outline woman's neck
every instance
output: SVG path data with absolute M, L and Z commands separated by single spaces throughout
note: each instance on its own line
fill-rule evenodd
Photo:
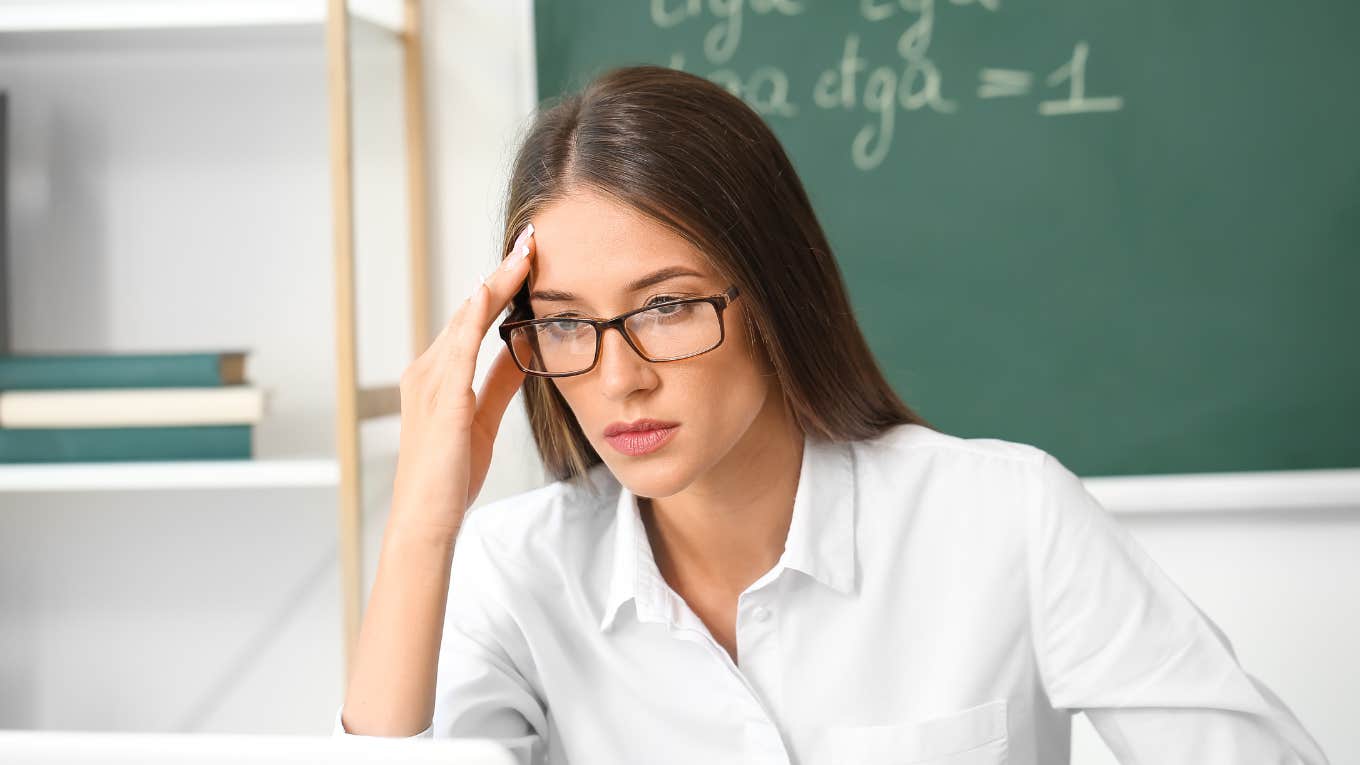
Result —
M 803 435 L 783 405 L 782 395 L 769 395 L 765 406 L 740 440 L 714 468 L 677 495 L 656 499 L 639 498 L 639 509 L 660 572 L 676 591 L 720 591 L 735 597 L 773 566 L 782 554 L 790 525 L 803 455 Z

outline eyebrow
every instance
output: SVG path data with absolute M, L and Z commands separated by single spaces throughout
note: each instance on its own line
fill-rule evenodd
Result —
M 691 269 L 681 266 L 674 266 L 662 269 L 640 278 L 626 285 L 625 290 L 630 293 L 634 293 L 663 282 L 684 276 L 703 277 L 703 275 Z M 577 300 L 577 296 L 571 293 L 557 290 L 533 290 L 530 295 L 531 299 L 549 302 L 567 302 Z

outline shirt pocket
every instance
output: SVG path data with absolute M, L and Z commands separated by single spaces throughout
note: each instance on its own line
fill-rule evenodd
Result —
M 1004 765 L 1007 761 L 1007 700 L 999 699 L 969 708 L 921 720 L 883 725 L 855 726 L 844 725 L 832 726 L 827 730 L 833 763 L 837 765 Z

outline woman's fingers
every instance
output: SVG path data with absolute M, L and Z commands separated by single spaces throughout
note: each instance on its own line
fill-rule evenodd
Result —
M 460 311 L 461 315 L 453 322 L 449 363 L 445 370 L 444 381 L 451 391 L 466 391 L 471 389 L 477 356 L 482 341 L 491 325 L 528 276 L 531 262 L 536 249 L 533 239 L 533 227 L 530 223 L 521 233 L 500 266 L 489 275 L 475 289 Z
M 529 265 L 536 250 L 533 224 L 526 225 L 497 269 L 485 278 L 481 290 L 489 294 L 489 312 L 481 316 L 483 333 L 514 295 L 529 274 Z
M 452 333 L 464 311 L 467 300 L 458 308 L 450 319 L 441 329 L 437 336 L 432 340 L 427 348 L 418 356 L 417 361 L 423 365 L 437 362 L 437 357 L 448 355 L 446 348 L 446 338 Z
M 525 377 L 524 373 L 519 370 L 506 347 L 501 347 L 492 362 L 477 398 L 477 409 L 474 420 L 474 436 L 483 435 L 491 442 L 498 431 L 504 414 L 517 391 L 518 392 Z
M 513 361 L 508 348 L 502 346 L 495 356 L 479 393 L 476 397 L 476 411 L 472 420 L 471 433 L 472 461 L 466 503 L 471 506 L 481 491 L 489 466 L 495 442 L 503 416 L 525 377 Z
M 402 416 L 401 446 L 394 488 L 394 507 L 407 506 L 402 512 L 417 522 L 446 530 L 457 529 L 467 508 L 474 501 L 487 474 L 492 446 L 503 414 L 521 379 L 507 348 L 494 360 L 479 401 L 471 385 L 482 340 L 491 322 L 527 277 L 532 227 L 525 228 L 507 257 L 508 267 L 487 277 L 458 309 L 433 343 L 403 371 L 400 383 Z

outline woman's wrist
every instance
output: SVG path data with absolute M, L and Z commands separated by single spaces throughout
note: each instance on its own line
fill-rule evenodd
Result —
M 463 519 L 461 514 L 456 518 L 443 517 L 433 518 L 414 512 L 403 512 L 394 507 L 388 526 L 388 535 L 394 545 L 406 548 L 419 548 L 442 551 L 451 553 L 462 525 Z

